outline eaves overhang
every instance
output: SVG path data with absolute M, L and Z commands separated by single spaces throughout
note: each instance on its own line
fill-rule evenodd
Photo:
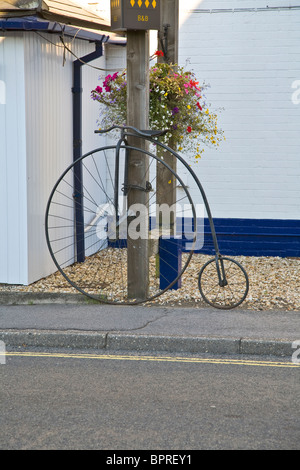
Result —
M 111 27 L 109 21 L 101 17 L 91 10 L 74 3 L 70 0 L 0 0 L 0 18 L 17 18 L 34 16 L 40 19 L 48 20 L 50 22 L 55 22 L 78 27 L 104 31 L 111 31 Z
M 68 37 L 86 40 L 92 42 L 114 42 L 115 38 L 113 37 L 110 41 L 110 35 L 107 35 L 105 31 L 91 30 L 57 22 L 53 22 L 41 19 L 34 16 L 29 17 L 15 18 L 0 18 L 0 32 L 5 31 L 10 32 L 15 31 L 38 32 L 57 34 L 64 37 Z M 111 36 L 114 36 L 113 32 Z

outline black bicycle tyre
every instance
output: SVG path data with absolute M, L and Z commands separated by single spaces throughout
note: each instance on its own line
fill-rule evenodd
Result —
M 220 287 L 218 284 L 218 277 L 217 268 L 215 264 L 219 262 L 216 257 L 210 260 L 203 265 L 199 273 L 198 280 L 198 286 L 202 297 L 205 301 L 207 303 L 213 307 L 219 309 L 223 309 L 227 310 L 235 308 L 243 303 L 246 298 L 248 294 L 249 288 L 249 281 L 247 273 L 241 264 L 235 260 L 231 258 L 222 256 L 222 260 L 226 262 L 232 263 L 233 266 L 238 268 L 238 272 L 241 276 L 241 280 L 240 284 L 242 288 L 242 292 L 239 296 L 238 300 L 234 301 L 228 305 L 222 304 L 220 300 L 217 302 L 218 296 L 214 290 L 215 289 L 220 289 L 219 293 L 225 293 L 226 287 L 228 287 L 227 291 L 231 289 L 232 294 L 232 289 L 229 284 L 225 287 Z M 215 267 L 207 274 L 208 281 L 203 279 L 206 272 L 214 263 Z M 208 295 L 208 293 L 215 296 L 215 300 L 212 300 Z M 227 267 L 228 266 L 224 267 L 226 272 Z M 210 290 L 207 293 L 207 288 Z
M 186 261 L 177 277 L 165 288 L 155 294 L 145 298 L 131 301 L 131 300 L 122 299 L 122 301 L 108 299 L 102 296 L 102 294 L 98 295 L 92 294 L 74 282 L 61 266 L 54 251 L 49 231 L 49 224 L 50 212 L 55 194 L 60 184 L 66 176 L 74 167 L 77 163 L 82 162 L 90 156 L 95 154 L 98 152 L 103 152 L 111 150 L 115 151 L 117 147 L 115 144 L 110 146 L 104 146 L 87 153 L 71 164 L 66 169 L 59 178 L 55 184 L 52 190 L 47 204 L 45 218 L 45 232 L 47 245 L 52 259 L 58 270 L 71 286 L 86 296 L 102 303 L 130 305 L 140 304 L 154 300 L 172 287 L 181 277 L 191 261 L 196 241 L 196 211 L 192 199 L 188 190 L 179 176 L 166 163 L 154 154 L 147 150 L 143 150 L 132 146 L 126 146 L 127 149 L 139 151 L 147 156 L 151 157 L 166 167 L 174 176 L 179 182 L 184 189 L 186 195 L 192 208 L 194 224 L 194 237 L 191 242 L 192 246 L 188 255 Z M 120 148 L 125 149 L 123 145 Z

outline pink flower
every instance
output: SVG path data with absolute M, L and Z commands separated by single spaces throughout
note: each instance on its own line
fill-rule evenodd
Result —
M 111 91 L 111 87 L 109 85 L 110 81 L 111 83 L 112 77 L 111 75 L 107 75 L 105 78 L 104 82 L 103 83 L 104 89 L 105 87 L 106 92 L 110 92 Z
M 99 86 L 97 86 L 95 90 L 97 93 L 102 93 L 103 89 Z
M 200 83 L 198 82 L 197 82 L 191 79 L 187 84 L 184 84 L 185 89 L 186 87 L 186 92 L 188 95 L 188 88 L 194 89 L 192 88 L 194 88 L 198 90 L 200 90 L 200 89 L 197 85 Z

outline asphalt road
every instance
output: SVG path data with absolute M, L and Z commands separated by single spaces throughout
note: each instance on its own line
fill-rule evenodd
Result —
M 1 388 L 1 424 L 0 449 L 78 449 L 131 450 L 160 450 L 190 450 L 213 449 L 300 449 L 299 367 L 288 360 L 261 358 L 191 356 L 184 357 L 123 354 L 110 355 L 88 352 L 52 351 L 28 351 L 15 350 L 6 355 L 6 364 L 0 364 Z

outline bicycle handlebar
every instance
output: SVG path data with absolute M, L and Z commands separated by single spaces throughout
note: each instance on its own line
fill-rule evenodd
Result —
M 110 128 L 102 130 L 96 130 L 93 132 L 98 133 L 105 133 L 109 132 L 114 129 L 119 129 L 124 130 L 128 129 L 133 131 L 139 135 L 143 137 L 152 137 L 165 135 L 169 130 L 168 129 L 164 130 L 141 130 L 134 128 L 136 127 L 128 126 L 122 126 L 114 125 L 110 127 Z

